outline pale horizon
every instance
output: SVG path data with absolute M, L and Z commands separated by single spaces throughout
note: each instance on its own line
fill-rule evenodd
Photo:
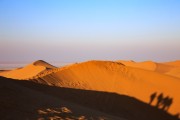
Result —
M 73 62 L 79 62 L 91 60 L 124 60 L 145 61 L 150 60 L 160 62 L 172 61 L 180 59 L 180 53 L 179 55 L 180 47 L 180 1 L 176 0 L 168 1 L 170 0 L 147 0 L 149 1 L 135 0 L 121 1 L 115 0 L 111 1 L 105 0 L 101 0 L 97 1 L 93 0 L 89 1 L 77 0 L 76 1 L 70 0 L 63 0 L 59 1 L 55 0 L 51 1 L 46 0 L 42 1 L 37 1 L 33 0 L 29 1 L 17 0 L 12 1 L 8 0 L 1 0 L 0 3 L 0 62 L 13 62 L 24 61 L 31 62 L 42 59 L 48 62 L 54 61 Z

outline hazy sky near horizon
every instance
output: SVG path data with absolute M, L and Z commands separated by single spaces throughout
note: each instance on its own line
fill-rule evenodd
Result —
M 140 61 L 148 60 L 161 61 L 167 61 L 180 59 L 180 0 L 0 0 L 0 61 L 34 61 L 40 59 L 47 61 L 53 61 L 72 62 L 89 60 L 93 59 L 110 60 L 115 60 L 122 59 Z

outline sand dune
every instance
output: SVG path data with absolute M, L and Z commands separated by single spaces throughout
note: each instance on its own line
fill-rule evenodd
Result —
M 159 63 L 158 62 L 157 67 L 155 71 L 161 73 L 175 77 L 180 78 L 180 67 L 177 65 L 173 65 L 167 64 Z
M 47 70 L 55 69 L 57 67 L 55 67 L 44 61 L 40 60 L 37 61 L 32 63 L 22 68 L 18 68 L 13 70 L 4 71 L 0 73 L 0 76 L 3 76 L 8 78 L 21 79 L 28 79 L 33 77 Z
M 144 69 L 147 70 L 155 71 L 156 67 L 156 63 L 155 63 L 152 61 L 137 62 L 135 62 L 131 60 L 129 61 L 121 60 L 116 61 L 119 62 L 127 66 L 138 68 Z
M 157 72 L 161 73 L 175 77 L 176 77 L 180 78 L 180 61 L 176 61 L 163 63 L 159 63 L 151 61 L 139 62 L 129 61 L 119 60 L 116 62 L 119 62 L 127 66 L 138 68 L 148 70 Z
M 180 86 L 180 79 L 169 76 L 153 71 L 146 70 L 135 68 L 129 67 L 117 62 L 105 61 L 90 61 L 86 62 L 72 65 L 68 67 L 63 68 L 58 71 L 54 73 L 43 76 L 35 80 L 36 82 L 54 86 L 82 89 L 91 90 L 101 91 L 112 92 L 123 94 L 134 97 L 148 103 L 150 99 L 150 95 L 155 92 L 159 94 L 163 92 L 164 96 L 168 96 L 173 98 L 173 103 L 170 109 L 169 108 L 169 112 L 175 114 L 179 112 L 180 104 L 179 106 L 180 100 L 180 96 L 178 95 L 178 91 L 180 91 L 179 84 Z M 155 101 L 152 103 L 155 105 Z
M 133 97 L 146 103 L 149 103 L 151 95 L 156 92 L 157 94 L 156 98 L 152 103 L 153 106 L 155 106 L 157 102 L 157 96 L 162 93 L 163 95 L 163 99 L 168 96 L 168 98 L 172 98 L 173 102 L 168 111 L 169 112 L 174 115 L 180 112 L 180 96 L 178 93 L 180 90 L 180 80 L 178 77 L 170 76 L 171 75 L 179 73 L 177 68 L 177 71 L 173 71 L 175 67 L 178 68 L 175 64 L 174 66 L 162 63 L 157 63 L 150 61 L 145 62 L 136 64 L 135 62 L 131 61 L 126 62 L 100 61 L 91 61 L 80 63 L 78 63 L 60 68 L 51 68 L 46 66 L 40 60 L 40 67 L 38 63 L 37 65 L 31 64 L 21 69 L 23 74 L 22 75 L 20 70 L 15 70 L 13 77 L 18 79 L 27 78 L 34 82 L 52 86 L 57 86 L 57 87 L 78 89 L 85 90 L 90 90 L 97 91 L 114 93 L 121 94 Z M 34 74 L 29 75 L 28 72 L 32 72 Z M 164 105 L 160 105 L 161 109 Z M 51 70 L 47 71 L 48 67 Z M 8 78 L 9 76 L 12 74 L 8 74 Z M 126 64 L 130 64 L 129 66 Z M 172 71 L 172 73 L 169 72 Z

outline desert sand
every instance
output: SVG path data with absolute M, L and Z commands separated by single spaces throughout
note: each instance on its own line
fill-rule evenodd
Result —
M 42 61 L 37 61 L 24 67 L 24 68 L 1 72 L 0 75 L 3 76 L 1 81 L 4 83 L 4 81 L 8 81 L 13 87 L 17 86 L 13 84 L 18 84 L 18 89 L 29 89 L 35 93 L 28 93 L 30 98 L 33 99 L 32 94 L 38 94 L 42 93 L 49 96 L 47 96 L 47 103 L 51 104 L 48 97 L 53 96 L 58 97 L 58 99 L 63 99 L 67 104 L 66 108 L 70 104 L 79 104 L 74 108 L 78 115 L 82 114 L 86 117 L 91 116 L 88 111 L 93 111 L 94 115 L 94 119 L 100 119 L 99 115 L 108 119 L 136 119 L 140 120 L 147 119 L 159 120 L 172 119 L 177 119 L 171 116 L 177 116 L 180 112 L 180 95 L 178 94 L 180 90 L 179 61 L 163 63 L 159 63 L 148 61 L 137 63 L 133 61 L 125 61 L 121 60 L 117 61 L 98 61 L 96 60 L 73 64 L 68 66 L 57 68 L 51 65 L 46 62 L 41 60 Z M 44 112 L 51 111 L 51 108 L 44 109 L 37 109 L 36 111 Z M 81 108 L 85 110 L 81 113 L 78 108 L 82 106 L 88 107 L 86 108 Z M 38 98 L 40 95 L 38 95 L 37 99 L 46 99 L 42 97 Z M 11 87 L 11 85 L 6 84 L 5 87 Z M 158 103 L 158 98 L 161 94 L 161 98 Z M 8 104 L 7 99 L 4 102 Z M 30 104 L 34 104 L 32 100 Z M 17 102 L 13 102 L 14 106 Z M 11 89 L 6 90 L 11 92 Z M 170 99 L 171 103 L 168 102 Z M 57 109 L 60 110 L 61 107 Z M 26 93 L 22 93 L 23 95 Z M 11 78 L 13 79 L 6 79 Z M 15 81 L 16 83 L 12 82 Z
M 38 60 L 38 61 L 32 63 L 22 68 L 20 68 L 14 69 L 10 71 L 8 70 L 9 71 L 4 71 L 0 72 L 0 75 L 8 78 L 21 79 L 27 79 L 37 75 L 38 74 L 44 71 L 56 68 L 56 67 L 53 66 L 46 62 L 42 60 Z

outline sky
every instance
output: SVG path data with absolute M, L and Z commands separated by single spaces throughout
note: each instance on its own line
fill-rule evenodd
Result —
M 180 59 L 180 0 L 0 0 L 0 62 L 13 61 L 33 61 L 41 59 L 47 61 L 72 62 L 77 62 L 91 60 L 125 60 L 144 61 L 148 60 L 159 61 L 171 61 Z

